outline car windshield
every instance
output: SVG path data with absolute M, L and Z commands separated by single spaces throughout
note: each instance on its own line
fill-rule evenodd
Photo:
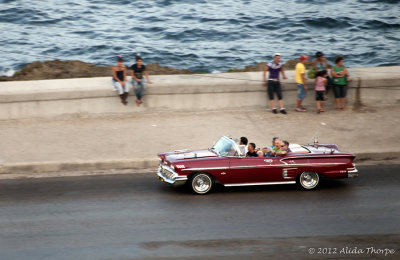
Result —
M 220 155 L 225 156 L 233 156 L 238 155 L 235 142 L 227 137 L 223 136 L 216 142 L 212 148 L 212 150 L 213 150 Z

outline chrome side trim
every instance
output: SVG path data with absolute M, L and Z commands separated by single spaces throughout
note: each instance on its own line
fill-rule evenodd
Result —
M 306 159 L 319 158 L 328 158 L 333 157 L 331 158 L 340 157 L 348 157 L 352 155 L 348 154 L 340 154 L 336 155 L 324 154 L 317 154 L 319 155 L 311 154 L 304 154 L 304 156 L 301 156 L 303 154 L 298 154 L 299 156 L 290 156 L 281 159 L 281 160 L 296 159 L 303 159 L 308 158 Z
M 296 177 L 289 177 L 288 174 L 288 170 L 295 170 L 298 168 L 286 168 L 288 169 L 283 169 L 282 171 L 282 175 L 283 179 L 287 180 L 289 179 L 293 179 Z
M 228 167 L 210 167 L 208 168 L 190 168 L 182 169 L 182 171 L 199 171 L 214 170 L 226 170 L 230 168 Z
M 331 165 L 338 165 L 347 164 L 345 163 L 313 163 L 295 164 L 289 164 L 285 162 L 281 162 L 285 164 L 276 165 L 272 164 L 261 165 L 257 165 L 237 166 L 231 167 L 230 169 L 251 168 L 255 168 L 270 167 L 279 167 L 298 166 L 312 166 Z
M 284 181 L 280 182 L 271 182 L 253 183 L 249 183 L 231 184 L 224 184 L 225 187 L 242 186 L 252 186 L 267 185 L 271 185 L 288 184 L 296 184 L 296 181 Z

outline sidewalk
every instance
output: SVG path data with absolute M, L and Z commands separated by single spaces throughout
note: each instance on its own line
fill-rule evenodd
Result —
M 381 160 L 393 160 L 400 163 L 400 105 L 383 108 L 370 108 L 354 111 L 350 108 L 345 112 L 330 111 L 320 114 L 315 114 L 315 108 L 310 106 L 307 114 L 288 110 L 288 115 L 274 115 L 268 110 L 251 110 L 184 113 L 134 113 L 130 116 L 121 116 L 98 118 L 75 118 L 71 119 L 0 121 L 0 174 L 18 173 L 31 174 L 45 172 L 88 170 L 100 170 L 155 167 L 158 163 L 157 152 L 189 148 L 209 148 L 222 135 L 229 134 L 233 137 L 245 136 L 258 146 L 270 145 L 272 137 L 277 136 L 292 143 L 304 144 L 313 142 L 316 137 L 320 143 L 333 143 L 338 145 L 340 150 L 356 154 L 359 160 L 367 160 L 371 158 Z

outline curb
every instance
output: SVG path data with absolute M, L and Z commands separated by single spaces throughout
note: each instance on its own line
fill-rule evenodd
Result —
M 159 162 L 158 158 L 148 158 L 146 159 L 138 159 L 95 161 L 87 161 L 65 162 L 56 161 L 52 162 L 28 163 L 22 163 L 0 164 L 0 174 L 4 176 L 10 174 L 21 174 L 29 176 L 42 173 L 57 172 L 99 171 L 110 170 L 141 169 L 156 168 Z M 371 161 L 375 163 L 391 161 L 395 161 L 395 163 L 400 163 L 400 152 L 367 153 L 357 153 L 355 163 L 357 164 Z M 111 170 L 110 174 L 112 174 Z
M 355 153 L 356 157 L 355 162 L 356 164 L 368 161 L 379 162 L 392 161 L 396 161 L 400 164 L 400 151 L 391 151 L 389 152 L 369 152 L 359 153 Z
M 0 165 L 0 174 L 35 174 L 49 172 L 62 172 L 87 171 L 108 170 L 112 170 L 135 169 L 156 168 L 158 164 L 159 160 L 155 158 L 150 159 L 120 160 L 92 161 L 63 162 L 56 161 L 52 162 L 28 163 L 18 163 L 6 164 Z

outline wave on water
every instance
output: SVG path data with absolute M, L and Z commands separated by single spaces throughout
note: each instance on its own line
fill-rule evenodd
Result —
M 8 69 L 6 70 L 0 71 L 0 76 L 5 76 L 10 77 L 14 75 L 15 74 L 15 70 L 13 69 Z
M 381 29 L 385 30 L 386 29 L 400 29 L 400 24 L 398 23 L 391 23 L 378 20 L 372 20 L 370 21 L 366 21 L 362 27 L 361 25 L 361 29 L 368 29 L 372 30 Z
M 128 58 L 129 63 L 133 62 L 135 53 L 141 52 L 145 63 L 157 63 L 167 66 L 201 72 L 226 71 L 231 68 L 237 68 L 263 61 L 270 61 L 272 53 L 281 52 L 283 60 L 296 59 L 301 53 L 313 56 L 316 51 L 323 51 L 331 64 L 337 55 L 345 56 L 345 64 L 350 67 L 379 66 L 386 64 L 400 65 L 399 36 L 400 20 L 398 9 L 400 0 L 344 0 L 338 1 L 294 0 L 284 0 L 277 2 L 257 0 L 247 1 L 228 0 L 224 1 L 193 0 L 183 1 L 172 0 L 158 1 L 137 0 L 55 1 L 28 1 L 0 0 L 0 29 L 2 33 L 0 40 L 0 70 L 4 73 L 20 69 L 23 65 L 39 60 L 61 59 L 66 60 L 79 60 L 97 65 L 109 65 L 115 63 L 116 55 L 121 54 Z
M 316 29 L 323 28 L 330 28 L 328 29 L 337 28 L 347 28 L 352 26 L 352 24 L 348 21 L 349 19 L 345 17 L 332 18 L 328 17 L 321 17 L 317 18 L 311 18 L 305 19 L 301 22 L 308 26 L 318 28 Z

